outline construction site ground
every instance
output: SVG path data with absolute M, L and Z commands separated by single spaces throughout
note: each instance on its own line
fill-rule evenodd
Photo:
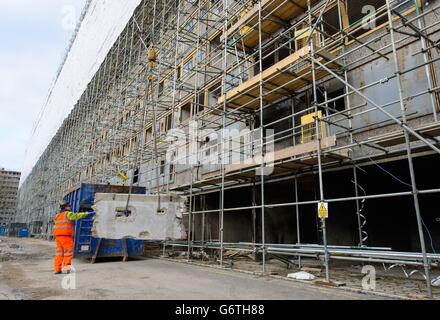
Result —
M 64 289 L 62 283 L 65 275 L 54 275 L 52 266 L 55 247 L 53 242 L 36 239 L 8 238 L 0 237 L 0 300 L 34 299 L 39 300 L 68 300 L 97 299 L 138 300 L 143 299 L 166 300 L 214 300 L 218 299 L 227 300 L 267 300 L 311 299 L 315 300 L 328 299 L 381 299 L 392 298 L 369 293 L 357 292 L 348 288 L 336 288 L 319 286 L 315 284 L 284 280 L 285 275 L 272 269 L 283 270 L 282 265 L 270 259 L 268 266 L 273 276 L 262 275 L 252 269 L 259 265 L 249 259 L 239 258 L 234 263 L 233 269 L 238 268 L 250 272 L 238 272 L 228 269 L 210 268 L 194 264 L 178 263 L 188 260 L 182 256 L 157 259 L 157 255 L 127 262 L 113 260 L 93 264 L 83 259 L 75 259 L 74 264 L 76 270 L 75 277 L 76 289 Z M 200 259 L 199 263 L 211 264 Z M 342 274 L 343 270 L 333 271 Z M 278 279 L 273 273 L 278 273 Z M 358 279 L 361 275 L 352 278 Z
M 341 290 L 373 294 L 383 297 L 402 299 L 426 299 L 426 281 L 423 275 L 423 269 L 409 266 L 374 264 L 367 263 L 361 264 L 333 260 L 330 264 L 330 280 Z M 310 273 L 315 276 L 315 280 L 311 281 L 291 280 L 298 282 L 321 285 L 325 280 L 325 272 L 322 261 L 310 258 L 302 258 L 299 265 L 297 258 L 290 258 L 289 267 L 286 263 L 268 256 L 266 263 L 266 269 L 264 275 L 261 260 L 257 262 L 252 254 L 242 253 L 234 251 L 224 253 L 224 266 L 228 269 L 248 274 L 263 276 L 278 279 L 288 280 L 288 274 L 304 271 Z M 219 261 L 219 257 L 196 253 L 190 263 L 195 265 L 217 268 Z M 364 290 L 363 280 L 367 273 L 363 270 L 364 266 L 373 266 L 375 271 L 375 288 L 373 292 Z M 164 256 L 162 249 L 161 256 L 170 261 L 188 262 L 187 253 L 167 249 Z M 440 300 L 440 287 L 432 286 L 434 299 Z M 434 268 L 431 273 L 432 279 L 440 277 L 440 270 Z M 150 256 L 159 256 L 159 249 Z

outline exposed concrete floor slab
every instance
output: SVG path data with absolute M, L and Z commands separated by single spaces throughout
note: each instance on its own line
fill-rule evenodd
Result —
M 318 287 L 311 285 L 214 269 L 176 263 L 163 260 L 151 259 L 125 262 L 110 262 L 98 263 L 93 265 L 83 260 L 76 260 L 74 264 L 76 268 L 76 290 L 64 290 L 61 283 L 65 275 L 53 275 L 52 262 L 54 247 L 54 243 L 32 239 L 11 239 L 1 238 L 0 247 L 0 255 L 5 256 L 0 264 L 0 299 L 127 299 L 131 300 L 144 299 L 167 300 L 173 299 L 208 300 L 224 299 L 229 300 L 243 299 L 248 300 L 264 300 L 277 299 L 281 300 L 310 299 L 316 300 L 339 299 L 383 299 L 377 296 L 347 292 L 335 289 Z M 19 244 L 19 248 L 9 246 Z

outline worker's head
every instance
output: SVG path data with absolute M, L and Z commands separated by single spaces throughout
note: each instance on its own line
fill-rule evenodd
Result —
M 72 210 L 72 207 L 70 203 L 68 202 L 63 203 L 60 207 L 60 209 L 63 211 L 68 211 Z

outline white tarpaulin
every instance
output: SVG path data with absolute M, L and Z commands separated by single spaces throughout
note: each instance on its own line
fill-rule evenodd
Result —
M 92 0 L 88 9 L 81 23 L 80 27 L 63 66 L 51 90 L 48 98 L 35 125 L 31 139 L 28 144 L 20 183 L 23 183 L 42 154 L 64 121 L 76 104 L 104 60 L 107 54 L 132 16 L 135 9 L 139 4 L 141 0 L 126 0 L 122 1 L 108 0 Z
M 186 213 L 185 198 L 177 195 L 161 196 L 161 207 L 162 211 L 158 212 L 158 203 L 157 196 L 139 195 L 131 195 L 127 211 L 127 194 L 103 194 L 97 193 L 95 196 L 95 203 L 93 207 L 96 213 L 92 232 L 93 236 L 98 238 L 115 239 L 129 238 L 143 240 L 178 240 L 187 238 L 183 222 L 183 214 Z

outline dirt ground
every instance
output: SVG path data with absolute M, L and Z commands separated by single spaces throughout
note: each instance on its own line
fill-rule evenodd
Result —
M 427 292 L 423 269 L 409 266 L 392 265 L 388 264 L 387 265 L 375 263 L 354 264 L 350 262 L 330 260 L 330 279 L 342 286 L 340 289 L 359 291 L 364 292 L 363 284 L 363 280 L 365 276 L 365 267 L 369 268 L 374 266 L 375 278 L 375 284 L 374 293 L 382 296 L 422 300 L 426 299 Z M 296 258 L 291 259 L 289 265 L 268 255 L 266 262 L 266 275 L 278 279 L 286 279 L 288 274 L 303 271 L 313 274 L 316 278 L 315 282 L 324 280 L 325 276 L 325 271 L 322 265 L 322 261 L 310 258 L 301 258 L 301 269 L 298 265 Z M 224 264 L 231 270 L 255 274 L 261 274 L 263 269 L 261 261 L 255 261 L 252 256 L 246 253 L 239 253 L 232 251 L 224 253 Z M 214 267 L 218 265 L 218 257 L 196 254 L 192 264 Z M 166 249 L 165 254 L 171 260 L 184 262 L 187 260 L 186 253 Z M 432 286 L 433 295 L 435 300 L 440 300 L 440 286 Z M 435 279 L 440 277 L 440 270 L 437 268 L 432 268 L 431 273 L 431 278 Z M 163 249 L 160 254 L 163 255 Z
M 142 299 L 167 300 L 214 300 L 218 299 L 231 300 L 243 299 L 248 300 L 295 300 L 310 299 L 315 300 L 342 299 L 346 300 L 369 299 L 383 299 L 383 297 L 337 289 L 255 275 L 179 263 L 167 260 L 151 259 L 123 262 L 117 261 L 92 264 L 85 260 L 75 260 L 74 265 L 77 273 L 70 275 L 53 275 L 52 262 L 55 248 L 54 243 L 42 240 L 32 239 L 0 238 L 0 300 L 10 300 L 25 299 L 46 300 L 97 299 L 138 300 Z
M 378 264 L 374 264 L 376 275 L 376 284 L 375 293 L 412 299 L 424 299 L 426 294 L 426 282 L 423 276 L 423 269 L 418 268 L 418 272 L 413 274 L 410 278 L 406 277 L 405 273 L 410 274 L 413 270 L 412 268 L 396 266 L 391 269 L 385 269 L 383 265 Z M 362 271 L 363 266 L 359 264 L 356 265 L 339 261 L 336 263 L 333 261 L 330 268 L 330 274 L 331 280 L 343 285 L 346 288 L 350 288 L 356 290 L 362 290 L 362 280 L 365 275 Z M 289 273 L 293 273 L 301 271 L 299 267 L 291 264 L 290 268 L 280 261 L 275 259 L 268 259 L 266 267 L 267 273 L 276 277 L 285 278 Z M 230 265 L 231 269 L 252 272 L 261 272 L 262 268 L 261 263 L 257 263 L 246 257 L 240 256 L 236 256 L 231 262 L 226 255 L 226 263 Z M 308 272 L 314 275 L 318 280 L 325 278 L 325 271 L 322 266 L 322 262 L 315 259 L 302 259 L 302 267 Z M 440 298 L 440 287 L 432 287 L 435 300 Z M 431 277 L 435 278 L 440 275 L 439 270 L 432 270 Z M 198 261 L 198 263 L 212 265 L 213 261 Z M 391 267 L 387 264 L 386 268 Z

